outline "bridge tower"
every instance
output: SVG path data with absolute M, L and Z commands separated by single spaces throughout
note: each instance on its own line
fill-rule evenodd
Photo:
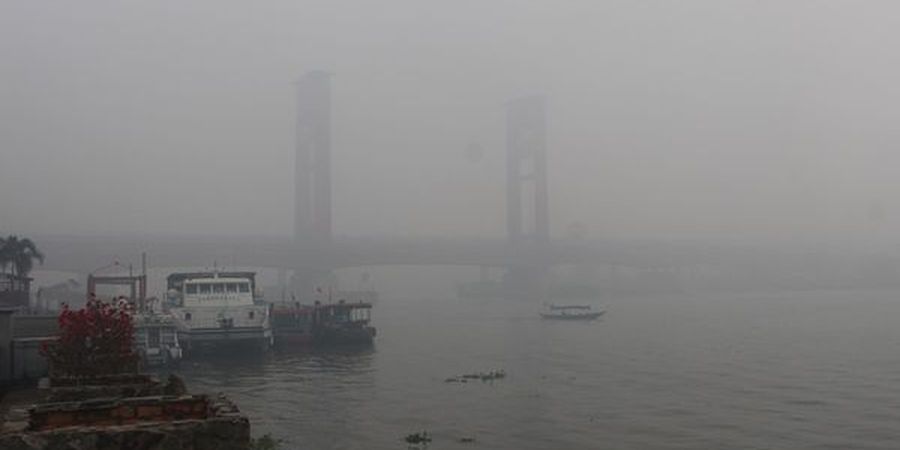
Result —
M 507 235 L 510 247 L 517 262 L 509 267 L 504 283 L 506 295 L 521 298 L 546 299 L 549 274 L 549 266 L 546 261 L 546 253 L 549 242 L 549 223 L 546 146 L 546 102 L 543 96 L 529 96 L 510 101 L 507 105 L 507 129 L 506 138 L 507 156 L 506 189 Z
M 314 71 L 306 74 L 297 82 L 297 116 L 295 178 L 295 211 L 294 234 L 295 239 L 301 241 L 313 240 L 330 242 L 332 233 L 331 138 L 331 97 L 330 74 L 322 71 Z
M 309 298 L 315 286 L 327 284 L 331 279 L 332 204 L 331 161 L 331 74 L 323 71 L 313 71 L 305 74 L 296 82 L 297 100 L 294 239 L 299 258 L 294 268 L 293 288 L 301 299 Z

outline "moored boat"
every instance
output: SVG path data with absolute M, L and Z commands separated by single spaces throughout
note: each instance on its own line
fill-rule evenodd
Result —
M 336 303 L 323 304 L 317 301 L 312 310 L 313 340 L 315 344 L 371 344 L 376 334 L 376 329 L 370 325 L 372 304 L 364 302 L 348 302 L 341 300 Z
M 136 350 L 141 357 L 144 365 L 150 367 L 178 365 L 182 356 L 182 350 L 178 340 L 177 329 L 171 316 L 164 314 L 157 314 L 153 312 L 138 312 L 133 317 L 135 334 L 134 339 Z
M 172 273 L 167 279 L 168 297 L 170 304 L 170 310 L 178 331 L 178 338 L 183 347 L 188 351 L 217 346 L 231 347 L 242 344 L 268 348 L 273 340 L 272 330 L 270 325 L 269 306 L 263 302 L 261 298 L 255 297 L 255 272 L 192 272 L 190 273 Z
M 171 366 L 177 364 L 182 356 L 182 350 L 178 340 L 177 330 L 172 316 L 155 308 L 156 299 L 146 297 L 147 288 L 146 259 L 142 257 L 144 269 L 141 275 L 128 274 L 106 275 L 89 274 L 87 281 L 87 300 L 97 300 L 117 304 L 124 307 L 131 317 L 134 329 L 133 346 L 140 358 L 140 362 L 144 367 Z M 101 286 L 130 287 L 130 296 L 121 295 L 103 299 L 97 296 L 97 289 Z M 118 267 L 117 262 L 108 267 Z
M 301 346 L 311 344 L 314 336 L 313 329 L 313 316 L 314 306 L 303 305 L 298 302 L 293 303 L 278 303 L 272 304 L 271 315 L 272 325 L 275 345 L 280 346 L 300 345 Z

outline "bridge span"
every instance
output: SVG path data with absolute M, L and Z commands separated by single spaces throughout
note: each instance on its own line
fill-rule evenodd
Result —
M 88 274 L 117 260 L 121 264 L 140 261 L 140 254 L 146 252 L 155 267 L 184 267 L 239 266 L 284 269 L 293 273 L 292 283 L 298 292 L 305 292 L 331 278 L 331 271 L 346 267 L 384 265 L 456 265 L 505 267 L 511 285 L 517 285 L 524 292 L 540 292 L 546 285 L 550 266 L 568 264 L 622 266 L 650 270 L 701 265 L 714 265 L 724 260 L 733 260 L 735 253 L 700 245 L 677 245 L 657 243 L 553 239 L 550 235 L 549 196 L 547 177 L 547 128 L 545 99 L 539 95 L 515 99 L 506 104 L 506 204 L 497 206 L 506 208 L 506 235 L 501 238 L 481 238 L 343 237 L 334 235 L 332 219 L 331 134 L 331 75 L 317 70 L 307 74 L 297 82 L 297 123 L 293 237 L 132 235 L 93 237 L 59 236 L 33 236 L 47 255 L 45 268 Z
M 566 264 L 633 268 L 639 271 L 705 271 L 720 275 L 730 284 L 749 279 L 752 286 L 834 286 L 890 284 L 900 281 L 900 256 L 896 250 L 880 248 L 873 252 L 855 252 L 827 247 L 812 249 L 796 245 L 747 245 L 686 242 L 566 239 L 551 238 L 547 173 L 547 129 L 544 97 L 532 96 L 513 100 L 506 104 L 506 205 L 506 234 L 501 238 L 344 237 L 333 234 L 331 159 L 331 75 L 325 72 L 311 72 L 297 82 L 297 126 L 293 236 L 176 236 L 172 235 L 68 236 L 32 236 L 47 256 L 44 268 L 86 274 L 117 261 L 123 265 L 140 262 L 140 253 L 147 252 L 152 267 L 238 267 L 277 268 L 294 273 L 291 282 L 296 292 L 304 292 L 332 278 L 332 270 L 349 267 L 387 265 L 459 265 L 506 268 L 505 285 L 539 297 L 547 287 L 550 267 Z
M 328 245 L 310 245 L 296 242 L 290 237 L 240 236 L 171 236 L 161 235 L 75 236 L 46 235 L 34 237 L 47 256 L 43 269 L 88 273 L 117 261 L 121 264 L 138 263 L 143 252 L 148 254 L 152 267 L 188 267 L 235 266 L 300 270 L 327 267 L 335 269 L 364 266 L 391 265 L 450 265 L 504 267 L 550 266 L 571 264 L 588 265 L 607 265 L 649 269 L 713 263 L 719 253 L 704 249 L 640 243 L 552 240 L 541 246 L 513 245 L 506 239 L 474 238 L 414 238 L 334 237 Z

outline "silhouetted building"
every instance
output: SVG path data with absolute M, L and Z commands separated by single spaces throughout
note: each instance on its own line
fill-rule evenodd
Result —
M 26 277 L 16 276 L 9 274 L 0 274 L 0 308 L 12 308 L 25 309 L 29 307 L 30 289 L 32 278 Z

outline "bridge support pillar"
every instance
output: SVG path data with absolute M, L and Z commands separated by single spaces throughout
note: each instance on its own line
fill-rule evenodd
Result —
M 330 74 L 322 71 L 315 71 L 305 74 L 297 83 L 297 118 L 295 174 L 295 212 L 294 231 L 296 239 L 321 241 L 330 241 L 332 232 L 331 140 L 331 97 Z
M 545 99 L 539 95 L 517 99 L 509 102 L 507 112 L 507 152 L 506 156 L 507 167 L 506 188 L 507 236 L 514 245 L 521 241 L 544 242 L 549 241 L 549 202 L 547 176 L 546 151 L 546 126 Z
M 545 99 L 539 95 L 512 100 L 507 106 L 506 160 L 507 164 L 506 179 L 506 205 L 507 235 L 511 251 L 516 255 L 515 262 L 510 266 L 504 279 L 504 289 L 507 297 L 542 301 L 548 299 L 549 266 L 545 261 L 549 244 L 549 220 L 546 151 L 546 126 Z
M 331 164 L 331 74 L 321 71 L 315 71 L 305 74 L 297 83 L 297 108 L 294 239 L 299 262 L 295 266 L 291 283 L 292 291 L 297 301 L 305 302 L 314 297 L 317 288 L 326 289 L 334 284 L 334 276 L 332 268 L 332 199 Z

